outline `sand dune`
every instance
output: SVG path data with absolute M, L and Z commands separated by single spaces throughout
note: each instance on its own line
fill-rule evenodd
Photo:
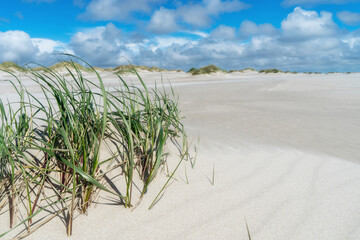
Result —
M 245 217 L 253 239 L 299 240 L 308 239 L 360 239 L 360 86 L 360 74 L 323 74 L 319 75 L 297 74 L 275 74 L 241 73 L 194 76 L 184 73 L 162 73 L 165 82 L 169 81 L 179 95 L 186 128 L 194 142 L 200 136 L 197 161 L 194 169 L 186 162 L 189 185 L 185 179 L 185 166 L 180 167 L 176 175 L 178 181 L 174 181 L 151 211 L 146 210 L 166 179 L 159 176 L 141 203 L 133 212 L 112 203 L 110 197 L 105 194 L 100 198 L 96 208 L 91 209 L 88 216 L 78 216 L 74 223 L 73 239 L 247 239 Z M 65 226 L 58 217 L 28 237 L 28 239 L 66 239 Z M 160 79 L 160 73 L 142 73 L 143 79 L 151 85 Z M 11 91 L 6 83 L 1 83 L 0 98 L 11 98 Z M 105 71 L 104 76 L 108 88 L 116 86 L 118 80 Z M 35 93 L 39 90 L 35 88 L 23 77 L 24 84 Z M 211 185 L 213 166 L 215 166 L 215 184 Z M 126 76 L 127 81 L 135 81 L 134 76 Z M 0 224 L 5 223 L 4 216 L 0 216 Z M 2 73 L 2 79 L 7 77 Z

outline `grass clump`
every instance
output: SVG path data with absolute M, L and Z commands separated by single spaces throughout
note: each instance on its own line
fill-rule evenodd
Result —
M 79 64 L 79 63 L 68 61 L 64 61 L 56 63 L 48 68 L 44 68 L 44 70 L 49 70 L 57 72 L 57 71 L 64 70 L 68 71 L 70 69 L 74 68 L 74 70 L 78 70 L 86 72 L 92 72 L 93 68 L 94 67 L 85 67 Z
M 119 87 L 111 91 L 106 89 L 102 79 L 93 67 L 89 67 L 97 77 L 97 82 L 86 79 L 82 74 L 82 67 L 72 61 L 60 63 L 68 72 L 68 77 L 59 74 L 52 68 L 48 68 L 44 71 L 31 71 L 29 77 L 41 88 L 42 96 L 34 97 L 13 74 L 14 79 L 10 81 L 18 94 L 18 102 L 4 103 L 0 100 L 0 211 L 8 205 L 10 228 L 14 228 L 23 224 L 27 226 L 28 234 L 61 212 L 65 212 L 68 236 L 72 234 L 72 226 L 75 213 L 86 213 L 100 190 L 108 192 L 115 196 L 121 204 L 129 208 L 133 207 L 133 183 L 135 178 L 139 178 L 143 182 L 140 199 L 144 196 L 149 186 L 167 162 L 166 143 L 173 142 L 178 147 L 180 159 L 177 166 L 163 188 L 164 189 L 182 161 L 188 159 L 188 145 L 177 102 L 174 98 L 174 92 L 168 93 L 157 88 L 149 90 L 134 68 L 142 87 L 129 86 L 119 75 Z M 106 175 L 116 170 L 125 177 L 123 186 L 126 190 L 124 195 L 103 183 Z M 58 210 L 48 217 L 36 219 L 36 215 L 45 210 L 56 206 Z M 27 213 L 15 227 L 15 219 L 20 218 L 16 213 L 20 208 Z M 0 237 L 6 235 L 10 230 L 0 233 Z M 177 142 L 178 137 L 183 139 L 182 145 Z
M 245 72 L 249 71 L 256 72 L 258 72 L 253 68 L 244 68 L 246 69 L 236 70 L 230 70 L 229 73 L 238 72 L 242 73 Z
M 121 75 L 131 73 L 131 74 L 135 74 L 134 67 L 133 67 L 130 65 L 120 65 L 122 66 L 118 66 L 113 69 L 113 72 L 114 70 L 115 74 L 117 74 Z
M 13 62 L 7 61 L 8 62 L 4 62 L 0 64 L 0 70 L 12 72 L 17 71 L 21 72 L 25 72 L 26 70 L 25 68 L 20 66 Z
M 263 69 L 258 72 L 260 73 L 267 73 L 265 74 L 272 73 L 280 73 L 284 72 L 278 69 Z
M 208 74 L 220 72 L 221 72 L 225 73 L 228 72 L 220 68 L 215 65 L 209 65 L 198 69 L 194 68 L 192 68 L 187 72 L 190 73 L 193 75 Z
M 167 70 L 157 67 L 153 67 L 155 66 L 148 68 L 150 67 L 145 66 L 141 66 L 125 65 L 121 65 L 116 67 L 112 70 L 117 74 L 121 75 L 128 74 L 136 74 L 136 72 L 140 70 L 144 71 L 153 72 L 162 72 Z

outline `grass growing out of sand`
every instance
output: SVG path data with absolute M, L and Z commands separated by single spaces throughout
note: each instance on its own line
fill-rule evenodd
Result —
M 25 72 L 26 70 L 25 68 L 21 67 L 18 65 L 12 62 L 4 62 L 0 64 L 0 70 L 4 70 L 12 72 L 14 72 L 14 70 L 21 72 Z
M 154 90 L 149 90 L 138 74 L 141 87 L 129 86 L 119 75 L 119 88 L 111 91 L 106 89 L 100 75 L 89 65 L 90 69 L 97 75 L 97 82 L 92 82 L 83 77 L 81 70 L 74 62 L 70 61 L 63 65 L 68 70 L 67 79 L 51 68 L 41 72 L 32 70 L 29 75 L 42 91 L 41 96 L 35 96 L 28 92 L 14 74 L 12 84 L 18 95 L 19 102 L 5 104 L 0 100 L 0 211 L 8 205 L 10 228 L 14 228 L 18 217 L 16 213 L 22 206 L 28 215 L 16 226 L 24 224 L 28 227 L 28 234 L 61 212 L 66 211 L 67 234 L 71 235 L 75 211 L 86 213 L 89 207 L 100 190 L 106 191 L 116 196 L 125 207 L 133 207 L 133 182 L 135 177 L 140 178 L 143 184 L 140 200 L 146 192 L 149 186 L 166 162 L 167 153 L 164 148 L 169 139 L 176 142 L 177 137 L 183 138 L 183 144 L 176 144 L 180 151 L 180 159 L 178 164 L 158 196 L 163 191 L 182 161 L 188 157 L 188 146 L 177 103 L 174 99 L 174 92 L 169 93 L 156 87 Z M 112 171 L 120 171 L 125 177 L 125 195 L 103 184 L 104 176 Z M 42 211 L 55 205 L 63 206 L 46 218 L 38 219 L 33 225 L 33 218 Z M 0 235 L 0 237 L 7 234 L 10 230 Z
M 263 69 L 258 72 L 260 73 L 281 73 L 284 72 L 278 69 Z
M 127 74 L 137 74 L 135 73 L 139 70 L 143 70 L 151 72 L 161 72 L 166 70 L 156 67 L 152 66 L 154 67 L 141 66 L 125 65 L 121 65 L 116 67 L 112 70 L 117 74 L 122 74 L 120 75 Z
M 190 73 L 193 75 L 208 74 L 220 72 L 222 73 L 226 73 L 228 72 L 214 65 L 209 65 L 198 69 L 194 68 L 192 68 L 187 72 Z

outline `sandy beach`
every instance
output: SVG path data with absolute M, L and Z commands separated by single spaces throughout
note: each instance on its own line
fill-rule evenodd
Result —
M 177 181 L 173 181 L 160 199 L 151 210 L 147 209 L 166 181 L 165 176 L 158 176 L 139 206 L 133 212 L 119 205 L 107 194 L 102 194 L 96 205 L 89 210 L 88 216 L 78 215 L 74 222 L 72 239 L 205 239 L 248 239 L 245 218 L 248 224 L 252 239 L 281 240 L 295 240 L 314 239 L 319 240 L 360 239 L 360 73 L 344 74 L 262 74 L 254 72 L 192 76 L 186 73 L 176 72 L 153 73 L 141 72 L 143 79 L 150 87 L 163 78 L 165 88 L 171 84 L 179 97 L 179 103 L 190 140 L 197 146 L 197 160 L 194 168 L 186 161 L 175 174 Z M 25 239 L 66 239 L 66 227 L 60 215 Z M 12 99 L 12 90 L 8 83 L 0 82 L 0 95 L 2 99 Z M 102 72 L 105 83 L 108 88 L 117 86 L 118 80 L 112 73 Z M 33 94 L 40 93 L 25 77 L 20 77 L 25 85 Z M 0 226 L 8 226 L 8 215 L 0 215 Z M 136 76 L 126 75 L 125 79 L 136 84 Z M 8 79 L 5 73 L 0 73 L 0 79 Z M 214 184 L 211 183 L 214 170 Z

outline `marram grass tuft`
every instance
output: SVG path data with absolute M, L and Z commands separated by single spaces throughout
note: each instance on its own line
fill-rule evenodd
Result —
M 180 159 L 169 180 L 183 160 L 188 160 L 189 149 L 177 102 L 172 89 L 170 94 L 156 87 L 152 90 L 148 89 L 141 77 L 137 74 L 141 87 L 131 86 L 119 76 L 119 87 L 111 91 L 105 88 L 102 78 L 92 66 L 74 56 L 67 55 L 71 60 L 62 64 L 67 71 L 66 77 L 49 68 L 44 71 L 28 70 L 27 75 L 41 90 L 41 96 L 31 94 L 13 73 L 8 72 L 14 78 L 10 81 L 18 96 L 18 102 L 0 102 L 0 211 L 8 209 L 10 229 L 0 234 L 1 238 L 17 227 L 25 225 L 27 230 L 16 237 L 25 237 L 62 212 L 66 216 L 67 234 L 71 236 L 75 211 L 86 213 L 99 191 L 106 191 L 114 195 L 127 208 L 133 207 L 132 193 L 134 176 L 142 180 L 143 184 L 140 200 L 147 191 L 148 187 L 166 163 L 165 145 L 170 142 L 175 142 L 180 149 Z M 125 187 L 126 191 L 123 195 L 104 183 L 105 175 L 112 171 L 118 171 L 125 176 Z M 83 62 L 98 77 L 96 82 L 86 79 L 78 65 L 72 59 Z M 111 141 L 116 147 L 115 151 L 106 150 L 104 146 Z M 38 214 L 45 210 L 52 213 L 37 219 Z M 18 216 L 19 208 L 26 212 L 26 216 Z M 175 141 L 180 138 L 184 140 L 182 146 Z

